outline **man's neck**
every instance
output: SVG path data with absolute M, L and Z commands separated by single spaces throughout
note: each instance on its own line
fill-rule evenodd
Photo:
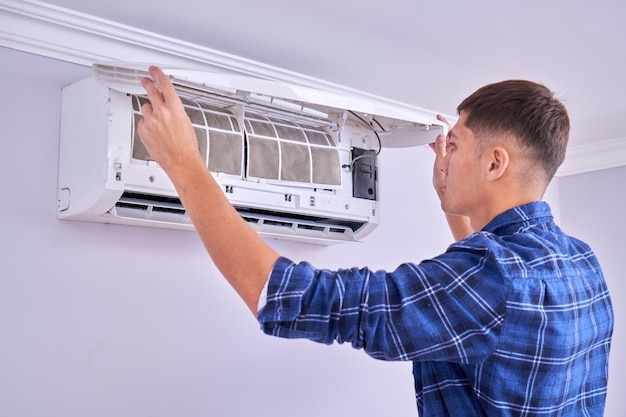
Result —
M 513 192 L 509 191 L 505 193 L 503 192 L 493 194 L 491 198 L 487 198 L 486 201 L 490 202 L 483 205 L 477 209 L 477 211 L 469 216 L 469 223 L 472 230 L 477 231 L 481 230 L 498 215 L 512 209 L 532 202 L 539 201 L 543 198 L 543 192 L 533 191 L 535 192 Z

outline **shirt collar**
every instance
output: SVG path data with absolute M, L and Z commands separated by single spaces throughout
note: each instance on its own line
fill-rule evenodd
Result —
M 538 201 L 512 208 L 498 215 L 487 224 L 482 230 L 499 235 L 505 234 L 514 230 L 519 229 L 520 226 L 524 226 L 548 222 L 553 222 L 553 217 L 549 206 L 546 202 Z

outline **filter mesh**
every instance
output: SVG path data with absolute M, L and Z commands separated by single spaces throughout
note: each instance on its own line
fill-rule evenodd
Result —
M 253 177 L 279 180 L 279 150 L 277 141 L 258 138 L 253 136 L 248 136 L 248 176 Z
M 244 113 L 244 130 L 242 131 L 236 116 L 227 109 L 183 98 L 185 109 L 192 123 L 198 143 L 198 149 L 211 171 L 255 179 L 264 179 L 297 183 L 310 187 L 341 187 L 341 173 L 339 153 L 330 134 L 321 127 L 315 127 L 250 112 Z M 140 96 L 132 96 L 132 102 L 134 127 L 132 135 L 133 144 L 132 158 L 136 160 L 149 161 L 151 157 L 136 132 L 141 116 L 141 105 L 147 102 L 147 98 Z
M 287 181 L 291 181 L 307 183 L 311 182 L 311 159 L 308 146 L 299 145 L 288 142 L 281 142 L 281 179 Z
M 341 183 L 341 173 L 338 167 L 340 166 L 339 153 L 333 148 L 311 147 L 313 182 L 319 184 L 330 184 L 337 185 Z
M 220 172 L 232 175 L 243 176 L 244 138 L 235 117 L 226 110 L 218 107 L 205 104 L 201 105 L 191 100 L 182 99 L 186 112 L 192 123 L 198 144 L 199 153 L 207 163 L 210 170 L 214 172 Z M 132 100 L 134 116 L 133 141 L 133 150 L 132 155 L 133 159 L 148 161 L 152 159 L 140 140 L 137 131 L 138 124 L 142 117 L 140 108 L 143 103 L 148 102 L 145 97 L 133 96 Z
M 341 177 L 339 153 L 330 135 L 323 128 L 306 126 L 298 123 L 271 118 L 258 114 L 246 113 L 245 131 L 249 145 L 248 154 L 248 176 L 251 177 L 294 182 L 313 187 L 323 186 L 336 187 L 341 185 Z M 267 166 L 280 159 L 280 169 L 275 170 Z M 263 146 L 256 143 L 261 142 Z
M 209 146 L 209 166 L 213 172 L 222 172 L 235 175 L 241 175 L 241 163 L 243 152 L 243 145 L 240 139 L 241 135 L 239 134 L 236 135 L 228 133 L 216 131 L 211 131 L 211 138 Z

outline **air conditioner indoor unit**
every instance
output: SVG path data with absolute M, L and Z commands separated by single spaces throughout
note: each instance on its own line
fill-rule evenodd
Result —
M 357 94 L 343 94 L 234 74 L 224 74 L 181 69 L 164 69 L 172 80 L 195 129 L 199 151 L 229 200 L 245 220 L 261 235 L 325 244 L 358 240 L 371 232 L 380 221 L 377 155 L 383 147 L 404 147 L 430 143 L 446 129 L 433 112 Z M 149 75 L 145 65 L 113 63 L 94 64 L 94 75 L 64 88 L 62 94 L 58 190 L 58 218 L 63 219 L 193 230 L 193 226 L 167 175 L 150 157 L 136 133 L 142 106 L 147 100 L 140 79 Z

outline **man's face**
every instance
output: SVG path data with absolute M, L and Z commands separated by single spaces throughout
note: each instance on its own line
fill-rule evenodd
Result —
M 467 115 L 464 111 L 455 126 L 449 131 L 446 144 L 446 154 L 435 167 L 444 173 L 442 205 L 442 209 L 448 214 L 471 216 L 484 204 L 485 174 L 482 168 L 487 163 L 483 157 L 484 153 L 479 155 L 473 132 L 464 125 Z

